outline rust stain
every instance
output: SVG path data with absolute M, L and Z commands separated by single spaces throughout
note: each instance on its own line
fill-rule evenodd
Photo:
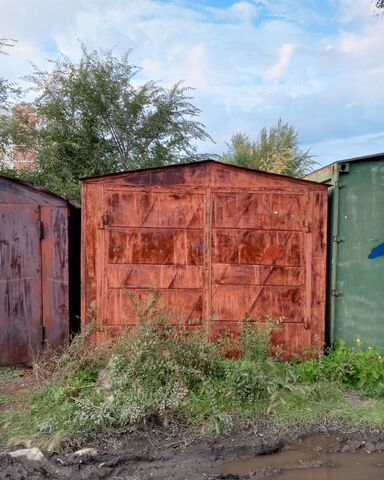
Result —
M 160 302 L 179 314 L 187 326 L 195 331 L 209 329 L 213 336 L 236 331 L 246 315 L 256 322 L 270 316 L 283 319 L 280 330 L 274 335 L 275 344 L 282 344 L 287 357 L 299 354 L 324 342 L 326 257 L 327 191 L 323 185 L 229 166 L 212 161 L 186 165 L 137 171 L 85 180 L 83 184 L 82 259 L 84 281 L 82 300 L 83 322 L 88 322 L 87 312 L 96 312 L 97 342 L 106 341 L 108 337 L 137 322 L 126 289 L 138 300 L 145 298 L 154 287 L 159 293 Z
M 69 292 L 68 271 L 69 263 L 68 240 L 68 221 L 70 208 L 66 201 L 44 191 L 40 191 L 27 184 L 0 177 L 0 299 L 2 307 L 0 311 L 0 366 L 30 364 L 34 355 L 47 346 L 55 348 L 68 341 L 69 325 Z

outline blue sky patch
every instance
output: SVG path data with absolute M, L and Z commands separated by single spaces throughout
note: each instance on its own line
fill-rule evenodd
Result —
M 31 73 L 30 61 L 43 69 L 53 68 L 45 59 L 55 57 L 61 51 L 75 61 L 80 57 L 80 40 L 90 49 L 116 47 L 116 54 L 132 48 L 131 61 L 143 69 L 134 81 L 156 80 L 169 87 L 180 80 L 192 88 L 193 101 L 202 111 L 200 118 L 215 142 L 196 143 L 198 150 L 203 153 L 223 153 L 233 133 L 241 130 L 254 138 L 264 126 L 271 126 L 280 118 L 294 125 L 303 148 L 309 149 L 321 166 L 336 160 L 384 151 L 384 126 L 382 121 L 384 106 L 384 89 L 377 87 L 384 82 L 382 47 L 384 43 L 384 18 L 375 14 L 373 0 L 108 0 L 48 0 L 33 0 L 33 8 L 27 8 L 22 1 L 2 1 L 0 28 L 2 37 L 17 38 L 18 44 L 6 55 L 0 56 L 1 77 L 15 80 Z

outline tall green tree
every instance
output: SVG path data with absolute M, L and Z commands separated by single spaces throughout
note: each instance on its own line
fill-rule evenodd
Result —
M 316 163 L 313 159 L 308 150 L 303 150 L 299 147 L 298 138 L 298 133 L 295 128 L 279 119 L 276 125 L 269 128 L 263 128 L 260 132 L 256 140 L 252 140 L 249 136 L 243 133 L 235 133 L 232 137 L 227 151 L 222 157 L 223 161 L 244 167 L 296 177 L 301 177 L 310 172 Z
M 10 153 L 13 142 L 15 140 L 22 144 L 26 143 L 25 134 L 25 129 L 20 115 L 18 119 L 12 115 L 12 109 L 16 102 L 18 102 L 22 94 L 21 90 L 16 82 L 12 82 L 0 76 L 0 167 L 6 167 L 10 161 Z M 16 41 L 8 38 L 0 37 L 0 55 L 9 55 L 8 48 L 11 48 L 15 45 Z
M 38 123 L 34 133 L 34 147 L 37 151 L 37 171 L 24 173 L 24 177 L 31 178 L 52 190 L 75 200 L 79 199 L 79 177 L 96 175 L 144 167 L 159 166 L 186 161 L 195 157 L 197 151 L 193 141 L 211 139 L 198 119 L 200 110 L 192 104 L 189 89 L 180 82 L 168 89 L 153 81 L 140 84 L 135 76 L 141 70 L 130 62 L 129 52 L 117 57 L 112 50 L 101 50 L 89 51 L 82 45 L 82 55 L 78 63 L 63 55 L 52 63 L 52 69 L 44 71 L 35 66 L 31 75 L 27 77 L 36 96 L 34 104 L 37 113 Z

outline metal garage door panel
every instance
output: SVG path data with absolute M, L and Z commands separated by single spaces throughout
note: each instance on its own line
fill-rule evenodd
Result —
M 0 309 L 0 365 L 6 365 L 27 364 L 31 362 L 34 354 L 40 351 L 42 344 L 42 306 L 41 283 L 40 230 L 40 221 L 39 208 L 19 204 L 17 205 L 0 205 L 0 297 L 3 303 Z
M 212 279 L 213 285 L 265 285 L 288 286 L 299 286 L 303 284 L 303 269 L 300 267 L 289 267 L 270 265 L 243 265 L 221 264 L 212 264 Z
M 106 190 L 104 233 L 106 253 L 104 282 L 105 308 L 104 318 L 108 324 L 117 327 L 133 325 L 138 321 L 130 295 L 137 301 L 145 301 L 153 288 L 158 292 L 160 304 L 169 309 L 183 322 L 192 326 L 202 324 L 205 292 L 204 260 L 205 256 L 204 239 L 205 198 L 203 193 L 195 191 L 170 192 L 147 188 L 145 192 L 139 189 L 111 190 Z
M 41 217 L 44 227 L 44 235 L 41 241 L 42 261 L 43 265 L 42 272 L 43 306 L 43 310 L 45 341 L 48 347 L 55 348 L 65 344 L 68 340 L 69 334 L 69 290 L 68 267 L 68 253 L 74 255 L 74 252 L 69 252 L 68 243 L 68 213 L 67 208 L 59 207 L 47 207 L 45 206 L 41 208 Z
M 262 320 L 269 316 L 275 320 L 280 319 L 285 322 L 304 322 L 304 316 L 303 310 L 304 302 L 304 294 L 303 287 L 276 286 L 235 285 L 227 285 L 223 286 L 217 286 L 213 289 L 212 300 L 212 315 L 215 320 L 220 321 L 242 321 L 245 317 L 249 317 L 252 321 Z
M 253 320 L 262 320 L 269 315 L 275 319 L 282 318 L 284 322 L 301 323 L 306 322 L 306 309 L 305 262 L 304 247 L 306 240 L 306 227 L 303 223 L 303 210 L 306 196 L 266 192 L 232 192 L 212 192 L 213 211 L 212 232 L 212 294 L 211 298 L 212 316 L 216 323 L 224 323 L 238 322 L 248 316 Z
M 234 193 L 215 193 L 213 200 L 214 221 L 213 226 L 219 228 L 237 228 L 258 229 L 301 230 L 303 226 L 302 220 L 305 207 L 305 195 L 296 195 L 260 192 Z
M 196 230 L 178 229 L 178 230 L 146 228 L 136 229 L 119 227 L 108 229 L 108 263 L 150 264 L 157 264 L 162 265 L 167 264 L 202 265 L 203 261 L 203 237 L 201 231 Z
M 144 191 L 110 190 L 107 194 L 108 209 L 107 216 L 107 221 L 108 225 L 121 225 L 133 227 L 173 228 L 203 228 L 204 218 L 203 207 L 204 209 L 204 195 L 185 191 L 177 192 Z
M 152 288 L 156 289 L 161 288 L 203 288 L 203 266 L 181 265 L 135 265 L 115 264 L 108 267 L 108 288 Z
M 292 232 L 285 231 L 246 229 L 234 229 L 214 228 L 212 234 L 212 262 L 217 263 L 263 265 L 275 265 L 296 267 L 302 265 L 303 248 L 302 233 L 294 231 Z
M 186 325 L 201 325 L 203 316 L 203 290 L 187 288 L 189 289 L 158 289 L 158 296 L 159 305 L 168 312 L 170 321 L 172 321 Z M 130 326 L 137 325 L 138 321 L 137 312 L 133 304 L 132 299 L 139 304 L 141 309 L 152 300 L 152 292 L 147 288 L 142 289 L 131 289 L 127 291 L 120 289 L 109 289 L 108 294 L 109 325 L 114 326 Z

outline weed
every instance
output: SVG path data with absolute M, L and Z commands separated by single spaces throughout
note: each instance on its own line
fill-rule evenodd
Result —
M 271 354 L 271 335 L 277 324 L 270 319 L 257 323 L 245 320 L 237 338 L 212 340 L 206 335 L 197 335 L 188 331 L 184 323 L 159 306 L 156 296 L 144 304 L 136 304 L 138 324 L 134 329 L 124 331 L 108 349 L 89 348 L 91 328 L 77 336 L 65 352 L 58 356 L 45 359 L 35 365 L 40 378 L 44 378 L 45 386 L 34 395 L 28 413 L 12 413 L 2 418 L 1 423 L 11 439 L 20 443 L 26 438 L 36 435 L 35 443 L 54 446 L 66 439 L 82 440 L 88 435 L 105 431 L 122 430 L 155 421 L 164 425 L 176 425 L 181 421 L 215 432 L 230 428 L 237 421 L 252 420 L 265 415 L 285 424 L 312 423 L 323 418 L 338 418 L 351 422 L 361 421 L 359 411 L 371 423 L 384 423 L 384 416 L 378 412 L 383 403 L 354 405 L 352 409 L 344 394 L 347 389 L 355 389 L 365 396 L 383 398 L 384 373 L 381 355 L 375 349 L 359 344 L 357 349 L 350 349 L 342 342 L 326 356 L 320 356 L 301 362 L 284 362 Z
M 14 378 L 18 376 L 17 370 L 13 368 L 7 367 L 4 367 L 0 368 L 0 382 Z
M 346 386 L 356 390 L 364 396 L 384 399 L 384 358 L 377 349 L 366 345 L 359 341 L 357 343 L 356 348 L 347 347 L 344 341 L 340 341 L 326 356 L 315 359 L 309 360 L 298 365 L 298 370 L 301 378 L 304 382 L 313 383 L 319 381 L 324 381 L 339 382 Z

